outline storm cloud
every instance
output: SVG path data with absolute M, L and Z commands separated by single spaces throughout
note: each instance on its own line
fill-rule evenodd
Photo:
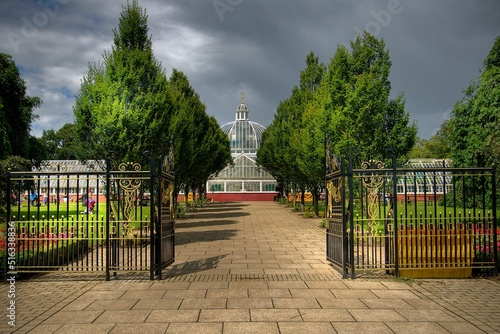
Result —
M 146 9 L 154 53 L 169 76 L 173 67 L 185 73 L 207 107 L 207 113 L 216 117 L 220 125 L 233 120 L 241 92 L 245 92 L 250 119 L 266 126 L 271 123 L 278 103 L 289 96 L 294 85 L 298 85 L 300 71 L 305 68 L 306 55 L 312 50 L 324 63 L 328 63 L 340 44 L 348 45 L 361 31 L 366 30 L 384 40 L 390 53 L 392 64 L 390 77 L 393 95 L 403 93 L 412 119 L 419 125 L 419 137 L 430 138 L 448 116 L 454 104 L 463 97 L 463 91 L 478 75 L 483 62 L 500 32 L 500 3 L 496 0 L 471 1 L 463 0 L 392 0 L 370 1 L 334 0 L 140 0 L 139 5 Z M 33 125 L 33 135 L 40 136 L 43 130 L 58 129 L 63 125 L 74 121 L 72 108 L 82 79 L 87 73 L 89 63 L 99 62 L 104 52 L 112 50 L 113 30 L 117 25 L 124 1 L 74 0 L 7 0 L 0 3 L 0 52 L 11 54 L 27 84 L 29 95 L 39 96 L 44 104 L 34 112 L 40 116 Z

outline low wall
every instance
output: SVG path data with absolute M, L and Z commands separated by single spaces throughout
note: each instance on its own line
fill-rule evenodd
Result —
M 435 194 L 425 194 L 427 195 L 421 194 L 407 194 L 406 197 L 406 202 L 409 203 L 413 202 L 416 200 L 418 202 L 422 202 L 433 203 L 439 201 L 443 195 L 444 194 L 436 194 L 436 196 L 433 195 Z M 400 202 L 405 202 L 405 194 L 397 194 L 397 201 Z
M 208 193 L 206 198 L 210 201 L 221 202 L 232 202 L 255 201 L 274 201 L 275 196 L 277 196 L 277 193 L 259 193 L 239 192 L 234 193 Z M 180 194 L 176 197 L 178 202 L 184 202 L 184 194 Z M 192 202 L 192 196 L 190 193 L 188 200 Z

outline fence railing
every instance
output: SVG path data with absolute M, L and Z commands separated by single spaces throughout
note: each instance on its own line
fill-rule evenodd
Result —
M 121 164 L 117 170 L 112 170 L 108 164 L 104 169 L 88 171 L 72 171 L 68 168 L 26 172 L 10 172 L 7 179 L 8 193 L 12 195 L 8 200 L 7 221 L 15 233 L 9 258 L 15 265 L 15 272 L 20 273 L 57 271 L 62 272 L 104 272 L 109 281 L 111 273 L 144 271 L 150 273 L 150 278 L 161 277 L 161 269 L 174 261 L 174 224 L 172 212 L 173 202 L 169 192 L 173 187 L 173 175 L 163 172 L 160 164 L 158 171 L 142 170 L 138 164 Z M 7 271 L 12 270 L 13 266 L 6 266 Z
M 494 168 L 398 168 L 394 165 L 389 170 L 380 163 L 366 163 L 360 168 L 342 167 L 343 162 L 337 161 L 335 170 L 331 168 L 326 178 L 327 198 L 327 258 L 346 276 L 390 274 L 412 277 L 465 277 L 498 273 L 500 245 L 498 237 L 500 231 L 497 222 Z M 422 192 L 408 191 L 419 188 Z M 398 194 L 398 187 L 405 191 Z

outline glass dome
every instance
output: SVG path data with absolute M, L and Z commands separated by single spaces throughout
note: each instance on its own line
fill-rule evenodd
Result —
M 239 154 L 243 153 L 252 154 L 256 154 L 257 150 L 260 146 L 262 134 L 265 129 L 263 125 L 249 120 L 248 115 L 249 111 L 247 106 L 243 102 L 237 107 L 235 121 L 224 124 L 221 128 L 228 136 L 230 140 L 231 150 L 233 154 Z
M 230 140 L 231 154 L 234 162 L 208 180 L 206 188 L 210 193 L 210 197 L 217 201 L 235 201 L 258 200 L 273 200 L 276 195 L 276 188 L 277 184 L 272 175 L 256 163 L 256 153 L 260 146 L 262 135 L 265 129 L 263 125 L 249 120 L 249 112 L 248 108 L 244 103 L 244 92 L 241 97 L 241 101 L 236 110 L 235 120 L 220 127 Z

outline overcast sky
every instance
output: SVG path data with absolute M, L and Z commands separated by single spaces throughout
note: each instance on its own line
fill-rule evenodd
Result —
M 403 92 L 406 98 L 406 108 L 418 125 L 420 138 L 430 138 L 448 116 L 455 103 L 463 97 L 463 91 L 478 75 L 483 62 L 500 32 L 500 0 L 385 0 L 375 1 L 327 0 L 139 0 L 139 5 L 146 9 L 154 53 L 169 76 L 173 67 L 185 73 L 207 107 L 207 113 L 215 116 L 220 125 L 234 120 L 241 92 L 245 92 L 250 119 L 267 126 L 271 123 L 279 102 L 290 96 L 292 87 L 298 84 L 300 71 L 305 68 L 306 55 L 312 50 L 324 63 L 329 63 L 339 44 L 349 44 L 362 30 L 368 30 L 378 38 L 383 38 L 390 53 L 392 64 L 390 79 L 392 83 L 392 95 Z M 82 78 L 86 75 L 89 63 L 101 61 L 103 52 L 111 50 L 113 34 L 112 30 L 117 27 L 124 0 L 1 0 L 0 5 L 0 52 L 11 54 L 27 84 L 29 96 L 39 96 L 43 101 L 42 107 L 34 111 L 40 118 L 32 125 L 33 135 L 40 137 L 43 130 L 58 129 L 66 123 L 73 123 L 73 108 Z

